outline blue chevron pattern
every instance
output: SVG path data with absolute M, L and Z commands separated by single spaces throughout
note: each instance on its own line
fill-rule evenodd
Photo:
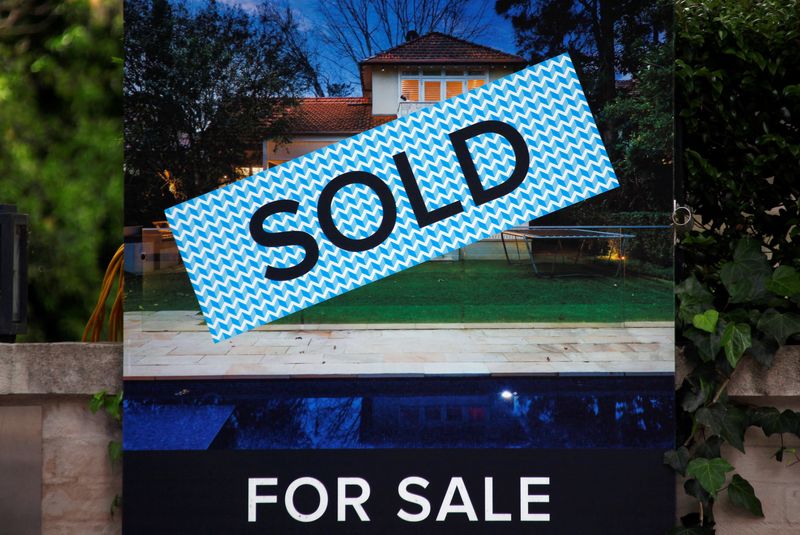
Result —
M 568 54 L 562 55 L 441 103 L 168 209 L 167 217 L 214 341 L 225 339 L 494 234 L 619 186 Z M 397 203 L 397 223 L 386 241 L 368 251 L 353 253 L 336 248 L 320 231 L 315 204 L 324 186 L 339 174 L 357 170 L 370 172 L 387 183 Z M 451 132 L 485 120 L 498 120 L 513 126 L 527 142 L 531 161 L 526 179 L 510 194 L 477 207 L 472 199 L 447 135 Z M 298 229 L 315 237 L 320 249 L 319 262 L 307 275 L 288 281 L 274 281 L 264 278 L 266 266 L 290 267 L 303 260 L 303 249 L 295 246 L 266 248 L 255 243 L 249 233 L 249 219 L 260 206 L 284 198 L 300 202 L 297 214 L 281 214 L 268 218 L 263 226 L 267 233 Z M 371 235 L 379 226 L 383 211 L 377 196 L 366 186 L 355 184 L 341 189 L 333 201 L 333 221 L 345 236 L 358 239 Z M 484 134 L 468 141 L 468 147 L 485 188 L 506 180 L 516 160 L 510 142 L 495 134 Z M 464 212 L 420 229 L 391 156 L 405 150 L 429 210 L 459 200 Z

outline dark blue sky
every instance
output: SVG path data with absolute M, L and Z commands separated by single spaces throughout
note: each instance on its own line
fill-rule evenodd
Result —
M 360 86 L 358 78 L 344 69 L 352 66 L 347 60 L 341 60 L 328 53 L 321 38 L 324 27 L 324 22 L 318 8 L 320 2 L 326 0 L 276 0 L 278 4 L 290 7 L 293 11 L 299 26 L 312 49 L 316 51 L 313 58 L 319 65 L 322 71 L 334 82 L 349 82 L 353 87 L 355 96 L 360 94 Z M 516 53 L 513 29 L 510 22 L 496 14 L 493 0 L 463 0 L 463 10 L 473 13 L 480 12 L 482 19 L 486 22 L 487 30 L 480 35 L 471 39 L 472 41 L 510 53 Z M 246 10 L 256 10 L 260 0 L 219 0 L 225 4 L 239 6 Z

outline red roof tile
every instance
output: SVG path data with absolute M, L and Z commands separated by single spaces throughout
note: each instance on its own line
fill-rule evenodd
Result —
M 291 130 L 292 134 L 355 134 L 371 129 L 396 119 L 396 115 L 372 115 L 372 105 L 370 99 L 359 97 L 324 97 L 320 98 L 301 98 L 299 104 L 292 112 L 292 123 Z
M 433 32 L 417 38 L 366 59 L 360 64 L 491 64 L 516 64 L 522 66 L 527 63 L 522 57 L 507 53 L 488 47 L 437 32 Z

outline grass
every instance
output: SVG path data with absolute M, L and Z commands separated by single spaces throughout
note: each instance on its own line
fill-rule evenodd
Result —
M 440 323 L 485 322 L 581 322 L 668 321 L 673 319 L 673 282 L 669 280 L 628 275 L 624 278 L 611 276 L 589 277 L 535 277 L 527 264 L 508 265 L 505 261 L 467 261 L 463 262 L 428 262 L 357 289 L 276 321 L 282 324 L 315 323 Z M 200 310 L 186 275 L 183 271 L 154 273 L 143 277 L 130 276 L 126 284 L 128 289 L 126 310 Z

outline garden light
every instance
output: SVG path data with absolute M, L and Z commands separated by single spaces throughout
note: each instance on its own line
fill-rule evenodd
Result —
M 0 342 L 14 342 L 17 334 L 26 332 L 27 322 L 27 238 L 28 218 L 26 214 L 17 213 L 15 205 L 0 204 Z

